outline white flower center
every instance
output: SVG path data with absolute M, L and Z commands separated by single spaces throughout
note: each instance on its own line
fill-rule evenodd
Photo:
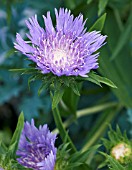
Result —
M 58 50 L 53 51 L 53 63 L 56 64 L 62 64 L 62 65 L 66 63 L 67 61 L 67 55 L 65 51 L 60 49 L 56 49 Z
M 117 160 L 120 159 L 120 158 L 125 156 L 125 154 L 130 150 L 125 146 L 126 145 L 122 143 L 120 144 L 119 144 L 112 149 L 112 154 Z

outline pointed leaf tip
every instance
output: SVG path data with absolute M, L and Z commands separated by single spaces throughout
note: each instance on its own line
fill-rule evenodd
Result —
M 11 140 L 8 151 L 7 156 L 8 157 L 10 158 L 11 155 L 12 159 L 14 157 L 15 159 L 16 155 L 16 151 L 18 146 L 19 140 L 22 130 L 24 126 L 24 116 L 23 112 L 21 112 L 19 118 L 18 117 L 18 122 L 16 128 L 16 129 Z
M 98 19 L 97 20 L 89 30 L 89 32 L 96 30 L 97 31 L 102 31 L 102 29 L 103 29 L 106 17 L 106 13 L 105 13 Z

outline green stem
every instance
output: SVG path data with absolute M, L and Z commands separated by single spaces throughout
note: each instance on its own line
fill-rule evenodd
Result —
M 85 145 L 83 146 L 82 151 L 83 152 L 85 151 L 90 147 L 97 142 L 104 133 L 106 130 L 108 126 L 108 122 L 109 124 L 113 119 L 115 117 L 116 113 L 120 113 L 118 112 L 120 111 L 122 107 L 118 105 L 117 107 L 111 110 L 106 113 L 106 112 L 103 113 L 100 118 L 96 125 L 88 136 L 88 139 Z M 95 135 L 91 135 L 92 132 Z
M 81 111 L 77 111 L 77 118 L 79 118 L 83 116 L 88 115 L 94 114 L 101 111 L 106 109 L 109 108 L 113 107 L 117 105 L 117 102 L 111 102 L 103 104 L 96 106 L 92 107 L 80 110 Z
M 76 152 L 76 149 L 68 134 L 65 129 L 63 125 L 63 123 L 58 109 L 59 108 L 55 108 L 53 111 L 53 115 L 55 123 L 59 131 L 61 138 L 63 142 L 66 142 L 66 139 L 69 144 L 69 149 L 71 149 L 71 153 L 72 153 Z
M 115 106 L 119 103 L 115 102 L 110 102 L 108 103 L 102 104 L 95 106 L 80 110 L 78 110 L 76 114 L 77 116 L 77 118 L 79 118 L 83 116 L 94 114 L 96 114 L 96 113 Z M 70 118 L 66 120 L 63 124 L 64 128 L 66 128 L 72 124 L 75 120 L 75 118 L 74 117 L 70 117 Z M 53 130 L 53 133 L 59 133 L 58 129 L 56 128 L 57 129 Z
M 72 115 L 70 118 L 66 120 L 63 124 L 63 127 L 66 128 L 72 124 L 75 120 L 75 119 Z M 59 132 L 60 131 L 56 128 L 51 132 L 54 133 L 58 134 Z

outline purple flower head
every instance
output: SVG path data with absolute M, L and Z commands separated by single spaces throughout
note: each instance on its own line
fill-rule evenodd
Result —
M 45 25 L 45 30 L 40 26 L 37 20 L 37 16 L 31 18 L 25 23 L 29 29 L 29 34 L 26 35 L 31 41 L 24 41 L 19 34 L 16 35 L 16 39 L 15 48 L 20 51 L 30 59 L 36 63 L 38 69 L 44 74 L 50 73 L 51 72 L 55 75 L 60 76 L 64 75 L 69 76 L 86 76 L 86 74 L 90 72 L 91 69 L 98 69 L 98 64 L 97 60 L 99 53 L 94 54 L 99 48 L 105 44 L 104 42 L 106 38 L 106 36 L 101 35 L 99 31 L 86 32 L 86 30 L 84 27 L 86 21 L 83 21 L 83 15 L 80 14 L 76 19 L 71 13 L 71 11 L 66 9 L 61 8 L 58 12 L 55 8 L 56 22 L 56 27 L 53 27 L 52 21 L 50 16 L 50 12 L 47 12 L 47 17 L 43 16 Z
M 56 158 L 56 154 L 57 150 L 54 145 L 55 143 L 56 135 L 51 133 L 48 128 L 47 125 L 41 126 L 37 129 L 34 124 L 34 121 L 33 118 L 30 125 L 27 121 L 24 125 L 24 128 L 21 135 L 18 148 L 17 153 L 16 153 L 19 158 L 17 158 L 17 161 L 22 165 L 25 167 L 30 168 L 36 170 L 53 170 L 55 165 Z

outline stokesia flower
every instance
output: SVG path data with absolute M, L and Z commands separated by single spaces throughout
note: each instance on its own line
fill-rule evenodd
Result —
M 37 69 L 41 70 L 42 74 L 46 74 L 51 72 L 55 75 L 60 76 L 64 75 L 69 76 L 87 76 L 86 74 L 90 72 L 91 69 L 98 69 L 98 64 L 97 60 L 98 60 L 99 53 L 94 54 L 99 48 L 105 44 L 104 42 L 106 38 L 106 36 L 101 35 L 99 31 L 86 32 L 86 29 L 84 28 L 86 21 L 83 21 L 83 15 L 81 14 L 76 18 L 72 15 L 70 10 L 60 8 L 59 13 L 55 8 L 56 21 L 56 25 L 54 28 L 52 22 L 50 15 L 50 12 L 47 12 L 47 17 L 43 16 L 45 25 L 45 29 L 40 26 L 37 20 L 37 16 L 31 18 L 25 23 L 29 29 L 30 34 L 26 34 L 30 41 L 24 41 L 19 34 L 16 35 L 16 39 L 15 48 L 20 51 L 36 64 Z
M 17 153 L 16 153 L 19 158 L 17 158 L 17 160 L 22 166 L 36 170 L 53 170 L 55 165 L 56 158 L 56 154 L 57 150 L 54 145 L 56 137 L 56 135 L 51 133 L 48 128 L 47 125 L 41 126 L 37 129 L 34 124 L 34 120 L 32 120 L 30 125 L 27 121 L 24 125 L 24 128 L 21 135 L 18 147 Z

